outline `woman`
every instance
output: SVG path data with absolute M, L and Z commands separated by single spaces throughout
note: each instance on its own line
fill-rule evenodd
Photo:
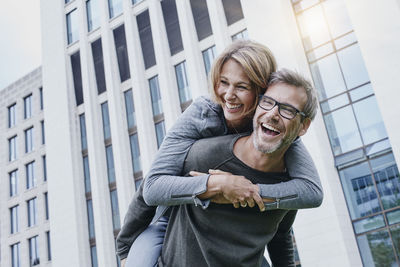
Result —
M 215 60 L 211 73 L 212 91 L 213 101 L 206 98 L 199 98 L 182 114 L 166 136 L 149 173 L 144 183 L 143 193 L 144 199 L 148 205 L 169 205 L 192 204 L 201 205 L 206 209 L 209 202 L 201 199 L 201 194 L 207 190 L 208 175 L 182 178 L 182 169 L 187 152 L 195 141 L 202 138 L 220 135 L 250 131 L 252 127 L 252 117 L 258 102 L 258 96 L 264 93 L 271 73 L 276 70 L 276 62 L 271 52 L 263 45 L 249 41 L 239 41 L 228 46 L 222 54 Z M 298 140 L 291 146 L 286 155 L 286 161 L 289 174 L 293 178 L 290 182 L 270 185 L 259 185 L 260 195 L 267 196 L 274 202 L 265 205 L 267 209 L 293 209 L 317 207 L 322 203 L 322 193 L 319 178 L 311 159 L 303 144 Z M 134 243 L 129 254 L 128 266 L 154 266 L 160 253 L 163 237 L 163 230 L 167 226 L 165 217 L 150 226 Z M 125 257 L 134 239 L 146 228 L 155 210 L 144 205 L 141 193 L 142 186 L 132 202 L 125 219 L 125 223 L 118 238 L 118 252 L 121 258 Z M 237 208 L 242 195 L 233 193 L 228 198 Z M 165 213 L 166 207 L 158 207 L 155 222 Z M 239 204 L 254 206 L 254 199 L 247 198 Z M 239 178 L 229 174 L 216 172 L 210 175 L 222 175 L 228 179 Z M 161 183 L 162 191 L 153 192 L 152 185 Z M 265 204 L 261 203 L 258 208 L 263 209 Z M 145 263 L 140 260 L 151 260 Z

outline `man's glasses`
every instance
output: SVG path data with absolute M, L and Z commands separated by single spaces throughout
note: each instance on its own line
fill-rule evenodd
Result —
M 270 97 L 264 95 L 260 95 L 258 105 L 263 109 L 268 111 L 272 110 L 275 106 L 278 106 L 278 110 L 280 115 L 285 118 L 289 120 L 295 118 L 298 113 L 302 116 L 307 117 L 305 113 L 288 104 L 279 103 L 279 102 Z

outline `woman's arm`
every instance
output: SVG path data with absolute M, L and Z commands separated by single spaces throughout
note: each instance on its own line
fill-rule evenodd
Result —
M 223 113 L 219 111 L 217 105 L 203 97 L 198 99 L 193 103 L 187 109 L 178 119 L 173 126 L 168 132 L 152 164 L 151 169 L 144 181 L 144 187 L 143 194 L 145 202 L 149 205 L 157 205 L 204 204 L 196 196 L 207 191 L 207 182 L 209 175 L 204 175 L 193 177 L 184 177 L 182 172 L 186 156 L 194 142 L 202 138 L 226 134 L 227 130 L 223 122 Z
M 265 204 L 267 209 L 273 209 L 277 208 L 282 209 L 293 209 L 314 208 L 321 205 L 323 197 L 322 187 L 318 173 L 311 157 L 301 140 L 297 139 L 290 147 L 285 154 L 285 161 L 291 180 L 289 181 L 277 184 L 259 184 L 261 197 L 266 199 L 273 200 L 273 202 Z

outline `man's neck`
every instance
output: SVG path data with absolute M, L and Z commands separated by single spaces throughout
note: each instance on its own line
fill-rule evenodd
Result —
M 268 154 L 263 153 L 257 150 L 254 146 L 253 141 L 251 135 L 239 138 L 234 145 L 233 154 L 239 159 L 247 165 L 252 168 L 260 171 L 267 172 L 281 172 L 285 171 L 284 154 L 285 151 L 278 151 Z

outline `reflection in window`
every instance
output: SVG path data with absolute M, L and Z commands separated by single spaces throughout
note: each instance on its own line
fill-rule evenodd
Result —
M 161 3 L 163 15 L 164 20 L 168 39 L 169 46 L 171 55 L 174 55 L 179 52 L 183 50 L 183 47 L 181 34 L 176 5 L 176 0 L 162 0 Z
M 120 78 L 121 82 L 123 82 L 128 79 L 130 78 L 130 69 L 129 64 L 127 47 L 125 34 L 124 25 L 122 25 L 117 28 L 113 30 L 114 39 L 116 51 L 119 70 Z
M 165 136 L 165 126 L 164 121 L 162 121 L 160 122 L 155 124 L 156 134 L 157 139 L 157 143 L 158 147 L 160 147 L 163 140 Z
M 163 113 L 162 103 L 161 101 L 161 97 L 158 80 L 158 76 L 155 76 L 149 80 L 149 84 L 151 96 L 152 104 L 153 116 L 159 115 L 159 114 Z
M 103 52 L 102 47 L 101 38 L 99 38 L 91 44 L 92 50 L 93 59 L 97 88 L 98 94 L 100 94 L 106 91 L 106 85 L 104 67 L 103 56 Z
M 354 110 L 360 130 L 363 139 L 364 145 L 367 145 L 387 137 L 387 134 L 385 128 L 376 100 L 375 96 L 373 96 L 368 98 L 354 104 L 353 106 Z
M 348 168 L 344 169 L 339 172 L 347 202 L 350 213 L 352 219 L 356 219 L 377 212 L 381 210 L 379 203 L 377 194 L 368 165 L 369 164 L 365 162 Z
M 357 237 L 358 244 L 360 248 L 360 253 L 361 253 L 364 266 L 396 266 L 396 260 L 395 260 L 391 241 L 387 230 L 382 230 L 384 231 L 375 232 Z
M 197 34 L 198 38 L 199 42 L 200 41 L 209 36 L 212 35 L 212 31 L 211 24 L 208 11 L 206 0 L 190 0 L 190 3 Z
M 111 138 L 111 133 L 109 115 L 108 102 L 105 102 L 101 104 L 102 113 L 103 125 L 104 140 Z
M 244 17 L 240 0 L 222 0 L 222 2 L 226 19 L 227 23 L 228 26 L 244 18 Z
M 75 9 L 66 15 L 67 27 L 67 38 L 68 44 L 70 44 L 78 40 L 79 40 L 78 18 L 77 15 L 77 9 Z
M 87 16 L 88 30 L 89 32 L 99 27 L 100 26 L 100 22 L 99 5 L 98 0 L 87 0 L 86 5 L 87 12 Z
M 114 161 L 113 154 L 112 145 L 108 145 L 110 146 L 106 146 L 106 155 L 107 167 L 108 179 L 109 183 L 111 183 L 115 182 L 115 174 Z
M 362 233 L 380 228 L 385 226 L 383 215 L 376 215 L 378 216 L 369 217 L 362 220 L 358 221 L 354 223 L 354 227 L 355 231 L 357 234 Z
M 140 172 L 142 170 L 141 166 L 140 149 L 139 150 L 138 136 L 137 134 L 133 134 L 131 135 L 130 136 L 130 141 L 131 153 L 133 169 L 134 173 Z
M 113 231 L 121 229 L 120 228 L 120 220 L 118 204 L 117 190 L 112 190 L 113 191 L 110 191 L 111 204 L 112 210 Z
M 136 124 L 135 113 L 135 109 L 133 100 L 133 96 L 132 89 L 127 90 L 129 91 L 124 92 L 125 103 L 127 120 L 128 128 L 129 129 L 130 129 L 137 125 Z
M 80 53 L 78 50 L 77 52 L 72 55 L 71 54 L 70 60 L 71 58 L 71 65 L 73 77 L 75 96 L 77 106 L 83 103 L 84 102 L 83 95 L 82 77 L 81 70 Z
M 325 1 L 323 3 L 324 11 L 329 27 L 330 32 L 333 38 L 335 38 L 348 32 L 352 30 L 352 26 L 346 9 L 344 1 Z
M 358 44 L 356 44 L 342 50 L 337 53 L 339 60 L 348 89 L 350 89 L 360 85 L 369 81 L 367 70 L 366 70 Z
M 109 14 L 110 18 L 112 18 L 122 13 L 123 9 L 123 4 L 122 0 L 108 0 L 109 6 Z
M 400 206 L 400 182 L 399 173 L 394 157 L 392 153 L 391 153 L 384 156 L 377 158 L 371 160 L 371 166 L 375 177 L 376 183 L 378 190 L 384 209 L 388 209 L 393 207 Z
M 30 266 L 40 265 L 38 264 L 40 264 L 38 248 L 38 236 L 36 236 L 29 239 L 29 248 L 30 262 Z
M 362 144 L 360 136 L 354 116 L 352 111 L 351 106 L 348 106 L 328 114 L 324 116 L 327 129 L 332 149 L 335 155 L 347 152 L 356 148 L 360 147 Z
M 156 61 L 153 42 L 152 33 L 149 15 L 149 11 L 147 10 L 136 16 L 138 28 L 140 41 L 142 50 L 142 53 L 145 65 L 145 69 L 147 69 L 155 65 Z
M 330 40 L 328 28 L 324 18 L 322 9 L 320 5 L 311 8 L 298 15 L 298 21 L 300 25 L 301 33 L 303 38 L 303 42 L 306 51 L 316 47 Z
M 398 225 L 390 228 L 390 230 L 392 238 L 395 248 L 397 255 L 400 256 L 400 225 Z
M 175 66 L 175 69 L 178 86 L 179 95 L 181 104 L 186 102 L 190 100 L 192 98 L 188 82 L 186 75 L 186 66 L 185 61 Z
M 342 76 L 340 68 L 335 53 L 318 61 L 310 65 L 313 78 L 318 94 L 319 100 L 323 100 L 331 97 L 340 93 L 344 92 L 346 89 Z
M 215 45 L 207 49 L 202 52 L 204 64 L 205 65 L 206 75 L 208 76 L 210 70 L 213 62 L 215 58 L 216 53 L 215 49 Z

